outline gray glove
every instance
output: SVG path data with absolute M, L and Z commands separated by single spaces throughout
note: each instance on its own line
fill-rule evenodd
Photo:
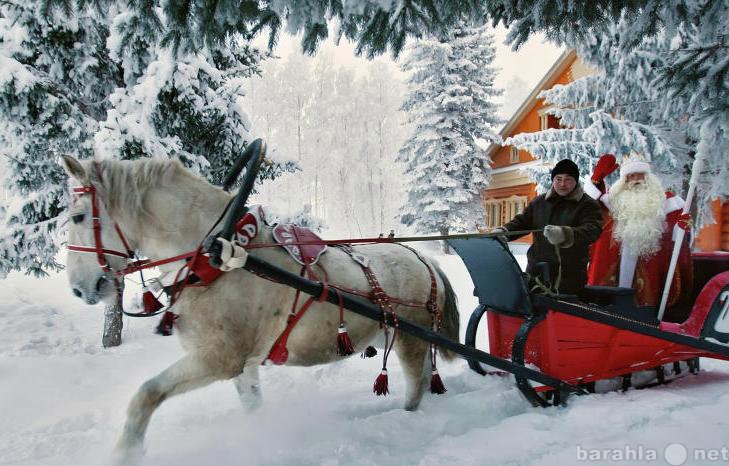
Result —
M 559 246 L 564 243 L 566 239 L 566 235 L 563 227 L 551 225 L 544 226 L 543 234 L 550 243 L 554 245 Z

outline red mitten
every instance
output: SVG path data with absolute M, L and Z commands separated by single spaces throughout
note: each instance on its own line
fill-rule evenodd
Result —
M 620 167 L 616 162 L 616 157 L 612 154 L 603 154 L 600 158 L 593 172 L 592 179 L 593 183 L 597 184 L 602 183 L 604 179 Z
M 681 213 L 677 221 L 677 225 L 682 229 L 686 231 L 688 231 L 691 227 L 692 223 L 692 219 L 690 213 Z

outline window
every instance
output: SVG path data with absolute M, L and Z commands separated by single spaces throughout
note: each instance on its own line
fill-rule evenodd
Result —
M 518 163 L 519 161 L 519 153 L 518 149 L 514 146 L 511 146 L 510 151 L 510 163 Z
M 486 228 L 493 228 L 499 227 L 510 221 L 513 217 L 523 212 L 529 199 L 525 196 L 518 196 L 514 195 L 507 198 L 492 198 L 484 201 L 484 207 L 486 219 Z
M 540 125 L 540 130 L 555 129 L 560 128 L 560 118 L 556 116 L 549 113 L 549 112 L 554 110 L 556 107 L 551 105 L 550 106 L 546 106 L 538 110 L 538 113 Z
M 555 128 L 554 129 L 560 128 L 560 118 L 556 116 L 544 113 L 539 116 L 540 120 L 540 129 L 543 130 Z
M 560 118 L 554 115 L 548 115 L 547 118 L 547 127 L 549 128 L 553 128 L 557 129 L 560 128 Z
M 526 205 L 526 197 L 520 196 L 512 196 L 508 198 L 501 201 L 503 205 L 502 209 L 504 212 L 504 224 L 510 220 L 515 216 L 522 212 Z
M 485 206 L 486 226 L 488 228 L 495 228 L 504 224 L 501 219 L 501 204 L 498 200 L 492 199 L 485 202 Z

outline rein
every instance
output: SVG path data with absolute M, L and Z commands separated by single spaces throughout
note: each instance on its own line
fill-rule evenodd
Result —
M 488 238 L 495 238 L 509 236 L 518 236 L 543 231 L 543 229 L 533 229 L 529 230 L 507 231 L 495 233 L 471 233 L 448 235 L 416 236 L 402 237 L 397 237 L 393 235 L 385 237 L 359 238 L 355 238 L 328 240 L 287 242 L 286 245 L 304 246 L 309 245 L 322 245 L 335 246 L 345 244 L 371 244 L 384 243 L 386 244 L 412 242 L 435 241 L 453 239 Z M 256 249 L 276 247 L 282 246 L 278 243 L 259 243 L 245 245 L 245 249 Z
M 102 239 L 102 229 L 99 205 L 99 194 L 95 185 L 89 181 L 87 185 L 71 188 L 71 195 L 91 195 L 92 213 L 92 224 L 94 235 L 94 247 L 70 244 L 66 248 L 72 252 L 96 254 L 98 264 L 106 274 L 112 275 L 117 294 L 121 295 L 123 289 L 121 281 L 125 275 L 139 272 L 144 287 L 145 285 L 143 270 L 179 261 L 186 261 L 187 271 L 182 278 L 184 266 L 177 272 L 170 296 L 170 303 L 174 303 L 188 283 L 194 265 L 205 249 L 203 240 L 195 250 L 182 253 L 178 255 L 154 261 L 147 259 L 138 259 L 118 224 L 112 220 L 114 229 L 126 251 L 121 251 L 105 248 Z M 331 240 L 304 241 L 285 243 L 294 246 L 319 245 L 337 245 L 395 243 L 444 240 L 451 239 L 487 238 L 511 236 L 518 236 L 541 231 L 541 229 L 515 231 L 503 231 L 496 233 L 472 233 L 449 235 L 395 237 L 394 234 L 370 238 L 354 238 Z M 124 258 L 130 261 L 122 270 L 114 270 L 109 264 L 107 259 L 109 255 Z M 206 239 L 227 214 L 235 197 L 230 199 L 224 210 L 205 236 Z M 281 247 L 280 243 L 260 243 L 244 245 L 246 250 L 276 247 Z M 163 311 L 152 313 L 128 313 L 124 311 L 126 315 L 133 317 L 147 317 L 156 315 Z M 94 166 L 99 182 L 103 182 L 99 164 L 94 161 Z M 421 307 L 422 303 L 400 302 L 395 298 L 396 303 L 412 307 Z M 358 295 L 357 290 L 350 290 L 342 287 L 342 291 L 353 292 Z
M 129 263 L 122 270 L 114 270 L 109 266 L 106 256 L 110 255 L 134 260 L 136 256 L 118 224 L 114 221 L 114 228 L 127 252 L 104 248 L 101 236 L 101 224 L 99 210 L 98 191 L 93 184 L 71 188 L 71 193 L 75 195 L 85 195 L 90 194 L 92 198 L 92 223 L 94 231 L 94 246 L 68 245 L 67 250 L 82 253 L 96 253 L 98 263 L 104 272 L 114 274 L 116 283 L 117 278 L 151 268 L 182 260 L 191 261 L 202 253 L 202 246 L 193 251 L 189 251 L 175 256 L 154 261 L 146 259 L 136 259 Z M 472 233 L 449 235 L 397 237 L 393 235 L 367 238 L 353 238 L 329 240 L 291 242 L 286 244 L 291 246 L 321 245 L 364 244 L 416 242 L 455 239 L 484 238 L 511 236 L 518 236 L 541 231 L 541 229 L 531 229 L 533 230 L 506 231 L 495 233 Z M 255 249 L 279 247 L 279 243 L 246 244 L 245 249 Z M 230 208 L 230 201 L 224 210 L 205 236 L 207 238 L 224 217 Z M 101 173 L 97 163 L 94 163 L 97 175 L 101 181 Z

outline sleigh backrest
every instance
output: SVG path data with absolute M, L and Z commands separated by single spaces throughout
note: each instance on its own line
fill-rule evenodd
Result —
M 478 297 L 479 303 L 498 311 L 506 313 L 522 315 L 531 315 L 531 303 L 524 276 L 517 262 L 505 244 L 493 238 L 473 238 L 471 239 L 457 239 L 447 241 L 465 263 L 474 284 L 474 295 Z

